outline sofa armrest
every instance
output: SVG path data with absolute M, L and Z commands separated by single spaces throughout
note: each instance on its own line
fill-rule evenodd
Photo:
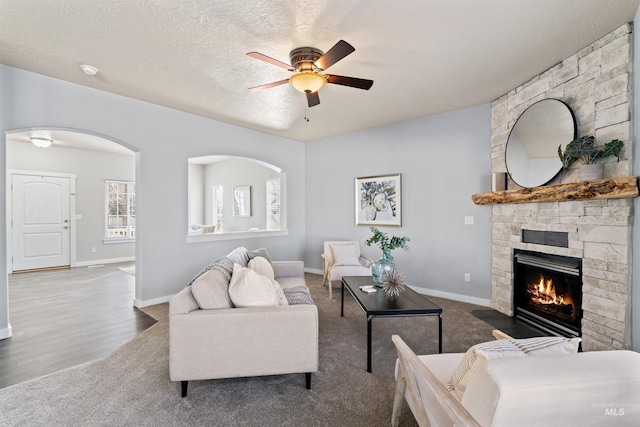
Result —
M 304 277 L 304 261 L 274 261 L 272 262 L 274 269 L 275 277 L 301 276 Z
M 175 295 L 169 302 L 169 314 L 186 314 L 192 311 L 199 309 L 199 306 L 193 296 L 191 290 L 191 286 L 187 286 Z
M 319 364 L 318 347 L 318 314 L 316 305 L 289 305 L 291 306 L 237 308 L 193 311 L 187 314 L 171 314 L 170 319 L 169 349 L 170 353 L 170 376 L 172 381 L 184 381 L 200 379 L 228 378 L 250 376 L 316 372 Z

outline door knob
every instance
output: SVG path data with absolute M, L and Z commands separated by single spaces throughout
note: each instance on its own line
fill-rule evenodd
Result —
M 64 226 L 64 229 L 69 229 L 69 227 L 68 226 Z

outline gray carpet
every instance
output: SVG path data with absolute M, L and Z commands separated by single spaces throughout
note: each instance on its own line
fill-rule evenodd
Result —
M 340 318 L 340 289 L 335 283 L 333 300 L 328 300 L 328 289 L 321 286 L 321 275 L 307 274 L 306 279 L 319 310 L 320 332 L 320 369 L 312 377 L 312 389 L 306 391 L 304 374 L 190 382 L 188 397 L 180 398 L 180 384 L 169 381 L 168 362 L 168 304 L 144 308 L 145 312 L 159 321 L 154 325 L 104 359 L 69 369 L 0 390 L 0 425 L 15 426 L 55 425 L 70 426 L 385 426 L 390 422 L 394 390 L 393 369 L 396 355 L 390 336 L 397 332 L 418 354 L 437 353 L 437 318 L 419 317 L 374 320 L 373 327 L 374 332 L 372 373 L 366 373 L 366 318 L 350 296 L 345 296 L 345 318 Z M 475 343 L 491 340 L 491 326 L 471 314 L 478 306 L 437 298 L 428 298 L 443 308 L 443 352 L 462 352 Z M 415 426 L 416 423 L 405 402 L 401 419 L 402 426 Z

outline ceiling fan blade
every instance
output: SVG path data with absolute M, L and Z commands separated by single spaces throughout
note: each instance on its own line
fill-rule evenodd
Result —
M 312 107 L 320 104 L 320 102 L 318 92 L 307 92 L 306 95 L 309 107 Z
M 286 80 L 283 80 L 267 84 L 259 86 L 249 88 L 249 90 L 253 92 L 257 92 L 263 90 L 278 86 L 285 84 L 286 84 L 290 81 L 288 79 L 284 79 Z
M 358 78 L 349 77 L 333 75 L 325 75 L 328 83 L 331 83 L 346 86 L 357 88 L 365 90 L 369 90 L 373 84 L 373 80 L 362 79 Z
M 294 71 L 294 68 L 290 65 L 275 59 L 267 56 L 258 52 L 250 52 L 246 54 L 246 55 L 251 57 L 277 66 L 285 69 L 289 71 Z
M 328 51 L 314 63 L 315 66 L 323 70 L 325 70 L 345 57 L 355 51 L 355 48 L 344 40 L 341 40 L 337 43 Z

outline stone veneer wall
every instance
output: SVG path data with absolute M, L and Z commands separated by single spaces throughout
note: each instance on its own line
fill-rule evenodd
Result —
M 583 309 L 582 334 L 584 350 L 630 349 L 630 312 L 632 199 L 595 200 L 493 205 L 492 210 L 492 287 L 491 306 L 504 314 L 513 315 L 513 249 L 519 249 L 583 258 Z M 492 172 L 507 172 L 504 157 L 506 143 L 512 126 L 523 111 L 537 101 L 550 98 L 562 100 L 571 107 L 576 117 L 579 136 L 594 135 L 599 145 L 616 138 L 626 142 L 620 163 L 614 157 L 605 159 L 605 177 L 630 176 L 632 162 L 630 108 L 631 57 L 632 27 L 628 23 L 493 102 L 491 108 L 491 122 Z M 562 248 L 521 242 L 521 229 L 569 232 L 569 248 Z M 576 165 L 558 176 L 550 184 L 580 181 Z M 511 181 L 508 189 L 517 188 Z

